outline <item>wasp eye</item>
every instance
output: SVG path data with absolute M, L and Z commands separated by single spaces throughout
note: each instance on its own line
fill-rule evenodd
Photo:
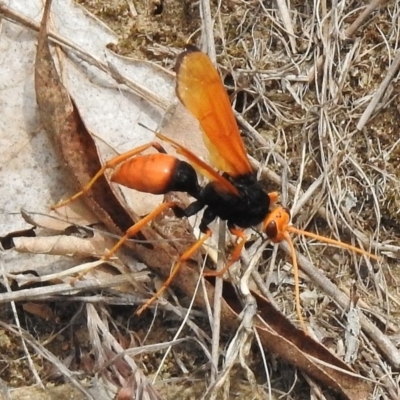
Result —
M 266 227 L 265 232 L 269 239 L 273 240 L 277 237 L 278 233 L 278 230 L 277 225 L 275 220 L 273 220 L 269 222 Z

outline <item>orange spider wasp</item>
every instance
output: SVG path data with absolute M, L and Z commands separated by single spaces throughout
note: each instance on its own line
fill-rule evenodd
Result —
M 134 236 L 148 223 L 167 208 L 173 209 L 177 217 L 189 217 L 205 209 L 199 226 L 203 236 L 184 253 L 175 264 L 169 277 L 155 295 L 137 310 L 138 315 L 156 300 L 167 288 L 177 273 L 179 266 L 192 256 L 212 234 L 208 225 L 218 217 L 227 222 L 229 231 L 237 237 L 236 244 L 223 270 L 216 272 L 208 272 L 207 275 L 222 275 L 239 257 L 247 238 L 243 229 L 262 224 L 262 231 L 275 243 L 285 240 L 289 243 L 292 254 L 296 288 L 296 305 L 298 317 L 304 329 L 299 297 L 297 261 L 289 233 L 292 232 L 313 237 L 325 242 L 332 243 L 373 258 L 377 258 L 363 250 L 341 242 L 316 235 L 290 226 L 290 213 L 288 209 L 279 206 L 271 211 L 270 206 L 277 201 L 278 196 L 276 192 L 266 194 L 256 178 L 256 174 L 251 167 L 231 106 L 229 99 L 219 75 L 208 56 L 192 45 L 188 45 L 183 53 L 178 56 L 175 69 L 177 78 L 176 93 L 180 101 L 198 120 L 203 132 L 203 138 L 210 155 L 210 162 L 221 174 L 199 158 L 189 150 L 162 134 L 156 133 L 157 138 L 172 145 L 187 161 L 181 160 L 174 156 L 167 154 L 159 142 L 151 142 L 109 160 L 85 187 L 82 191 L 56 206 L 64 205 L 85 193 L 107 169 L 115 169 L 111 178 L 113 182 L 144 192 L 155 194 L 165 194 L 171 191 L 186 192 L 196 200 L 183 210 L 175 202 L 165 202 L 130 228 L 104 258 L 108 258 L 117 251 L 127 238 Z M 202 187 L 198 182 L 197 172 L 206 177 L 209 183 Z M 154 154 L 139 155 L 151 146 L 159 152 Z

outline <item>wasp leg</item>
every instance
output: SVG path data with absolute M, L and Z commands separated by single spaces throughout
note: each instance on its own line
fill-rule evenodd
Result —
M 240 229 L 230 226 L 229 229 L 231 233 L 237 237 L 237 241 L 233 251 L 230 255 L 228 260 L 225 265 L 221 270 L 215 271 L 208 271 L 202 274 L 205 276 L 213 276 L 218 277 L 223 275 L 239 258 L 243 248 L 247 240 L 246 234 Z
M 103 256 L 103 260 L 107 260 L 112 257 L 119 248 L 123 245 L 125 241 L 134 236 L 141 231 L 143 227 L 164 211 L 167 209 L 173 209 L 177 206 L 175 202 L 167 202 L 163 203 L 150 213 L 144 217 L 128 229 L 124 235 L 119 240 L 105 256 Z
M 271 192 L 267 194 L 269 195 L 268 196 L 270 200 L 270 205 L 272 205 L 276 203 L 278 201 L 279 197 L 279 193 L 277 192 Z
M 176 206 L 175 202 L 167 202 L 161 204 L 154 210 L 149 214 L 140 220 L 135 224 L 128 229 L 124 235 L 119 240 L 111 249 L 108 253 L 101 258 L 101 259 L 105 261 L 111 258 L 115 253 L 124 243 L 127 240 L 131 237 L 135 236 L 141 229 L 158 215 L 168 208 L 172 208 L 172 209 Z M 72 280 L 72 286 L 77 281 L 83 278 L 83 277 L 90 269 L 82 272 L 76 277 Z
M 168 288 L 175 277 L 177 275 L 182 264 L 192 257 L 192 256 L 203 244 L 212 234 L 211 230 L 209 229 L 202 238 L 197 241 L 184 253 L 174 265 L 168 278 L 163 284 L 159 290 L 143 305 L 136 311 L 136 314 L 139 315 L 156 301 L 164 292 Z

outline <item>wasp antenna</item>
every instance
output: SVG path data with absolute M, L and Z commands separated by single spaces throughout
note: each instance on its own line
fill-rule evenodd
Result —
M 346 243 L 333 239 L 326 237 L 307 231 L 296 228 L 292 226 L 288 226 L 286 231 L 293 233 L 310 237 L 323 242 L 341 247 L 355 252 L 359 254 L 364 255 L 375 260 L 379 260 L 378 257 L 362 249 Z
M 287 230 L 283 234 L 286 242 L 288 243 L 292 257 L 293 271 L 295 283 L 295 294 L 296 310 L 299 321 L 302 328 L 305 333 L 307 333 L 306 325 L 302 316 L 302 310 L 300 300 L 299 277 L 298 265 L 297 260 L 297 256 L 294 248 L 293 243 L 289 234 Z
M 138 125 L 147 130 L 153 133 L 157 134 L 158 132 L 155 130 L 151 128 L 140 122 L 138 122 Z

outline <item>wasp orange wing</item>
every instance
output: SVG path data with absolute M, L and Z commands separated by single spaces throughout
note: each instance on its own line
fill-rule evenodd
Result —
M 247 156 L 230 103 L 229 99 L 219 75 L 208 56 L 194 46 L 187 46 L 186 50 L 178 56 L 176 67 L 177 78 L 176 91 L 178 97 L 182 103 L 196 118 L 199 122 L 203 131 L 204 142 L 210 154 L 210 161 L 216 168 L 234 177 L 252 173 L 252 169 Z

